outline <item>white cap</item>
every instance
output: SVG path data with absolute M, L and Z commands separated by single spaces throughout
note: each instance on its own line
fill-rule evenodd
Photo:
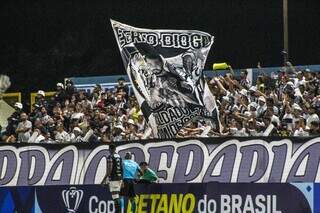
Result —
M 256 92 L 257 91 L 257 87 L 255 86 L 251 86 L 249 89 L 249 91 L 253 91 Z
M 129 119 L 127 123 L 134 125 L 135 125 L 135 121 L 134 123 L 133 119 Z
M 288 81 L 286 85 L 289 85 L 293 87 L 294 86 L 293 82 L 289 81 L 289 83 Z
M 61 83 L 57 83 L 57 85 L 55 86 L 59 87 L 64 88 L 64 85 Z
M 292 114 L 288 114 L 286 113 L 283 117 L 282 119 L 284 120 L 285 119 L 293 119 L 293 118 Z
M 251 113 L 249 111 L 245 111 L 244 114 L 246 116 L 251 116 Z
M 123 130 L 121 131 L 125 131 L 124 127 L 121 125 L 117 125 L 113 127 L 116 128 Z
M 78 127 L 74 127 L 73 131 L 78 131 L 76 132 L 82 133 L 82 130 Z
M 266 101 L 265 97 L 261 96 L 258 98 L 258 101 L 261 101 L 265 103 Z
M 280 126 L 280 120 L 277 116 L 273 115 L 271 118 L 271 122 L 276 122 L 278 126 L 279 124 Z
M 256 109 L 258 108 L 256 107 L 258 107 L 256 102 L 251 102 L 249 105 L 249 110 L 251 106 L 252 107 Z
M 42 95 L 44 98 L 45 96 L 45 92 L 42 90 L 38 90 L 37 94 Z
M 302 85 L 305 86 L 306 85 L 306 81 L 304 80 L 302 80 L 298 82 L 298 86 Z
M 293 109 L 297 110 L 302 111 L 302 108 L 297 104 L 295 103 L 292 105 Z
M 240 92 L 241 95 L 246 96 L 247 96 L 247 90 L 246 89 L 242 89 Z
M 311 114 L 307 120 L 307 126 L 309 126 L 310 127 L 312 122 L 319 122 L 320 121 L 319 117 L 315 114 L 312 115 Z
M 239 110 L 239 107 L 236 105 L 235 104 L 232 108 L 232 112 L 233 111 Z
M 23 107 L 22 103 L 18 102 L 16 102 L 14 106 L 15 107 L 19 108 L 20 109 L 24 108 Z
M 230 102 L 230 98 L 228 96 L 224 96 L 223 95 L 222 100 L 229 102 Z

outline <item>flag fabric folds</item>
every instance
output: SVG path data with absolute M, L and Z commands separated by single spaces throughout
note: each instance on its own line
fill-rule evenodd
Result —
M 143 113 L 152 128 L 154 136 L 158 138 L 174 138 L 181 128 L 188 123 L 196 119 L 209 119 L 216 130 L 220 131 L 219 113 L 216 104 L 215 98 L 212 94 L 204 78 L 202 73 L 208 53 L 215 38 L 208 33 L 192 30 L 156 30 L 137 28 L 111 20 L 113 29 L 126 71 L 132 84 L 133 90 Z

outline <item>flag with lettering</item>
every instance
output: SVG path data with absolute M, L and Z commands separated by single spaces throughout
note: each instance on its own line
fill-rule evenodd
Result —
M 220 131 L 219 113 L 217 108 L 215 99 L 210 90 L 204 78 L 202 73 L 208 53 L 215 38 L 207 33 L 194 30 L 155 30 L 139 28 L 134 27 L 111 20 L 112 26 L 127 74 L 132 84 L 133 90 L 143 113 L 152 128 L 154 137 L 161 138 L 174 138 L 185 125 L 197 119 L 205 119 L 209 120 L 215 130 Z

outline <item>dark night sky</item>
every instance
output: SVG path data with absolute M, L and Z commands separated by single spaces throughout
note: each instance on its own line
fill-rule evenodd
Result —
M 191 1 L 143 0 L 91 1 L 49 0 L 42 1 L 38 0 L 29 1 L 11 0 L 1 4 L 0 17 L 1 29 L 0 73 L 10 74 L 13 84 L 11 91 L 34 91 L 40 89 L 51 90 L 57 81 L 62 81 L 63 77 L 78 76 L 112 75 L 125 73 L 121 59 L 109 21 L 110 18 L 138 27 L 155 28 L 195 29 L 205 31 L 215 36 L 215 41 L 208 58 L 206 67 L 210 68 L 213 62 L 228 62 L 236 68 L 256 67 L 257 61 L 261 61 L 263 66 L 277 66 L 281 64 L 282 36 L 282 1 L 232 0 L 199 0 Z M 320 27 L 320 8 L 317 0 L 303 1 L 299 0 L 289 0 L 289 47 L 291 59 L 294 64 L 320 64 L 320 47 L 319 43 Z

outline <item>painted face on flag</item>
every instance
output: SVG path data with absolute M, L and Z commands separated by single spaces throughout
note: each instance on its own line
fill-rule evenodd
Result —
M 204 32 L 192 30 L 157 30 L 137 28 L 130 26 L 111 20 L 112 25 L 123 60 L 126 69 L 133 86 L 134 91 L 140 106 L 151 127 L 155 136 L 161 138 L 170 138 L 175 137 L 179 130 L 191 120 L 205 117 L 212 120 L 212 123 L 217 123 L 215 127 L 220 127 L 220 123 L 217 109 L 215 99 L 202 75 L 202 71 L 210 48 L 213 43 L 213 36 Z
M 160 56 L 146 56 L 145 60 L 148 67 L 154 75 L 155 74 L 160 74 L 163 70 L 163 64 L 162 60 Z
M 183 66 L 188 74 L 191 74 L 193 67 L 193 57 L 192 59 L 191 55 L 185 55 L 183 58 Z

